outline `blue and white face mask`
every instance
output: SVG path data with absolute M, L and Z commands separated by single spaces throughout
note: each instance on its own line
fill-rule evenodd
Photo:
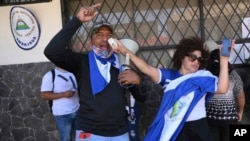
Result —
M 96 55 L 102 58 L 109 58 L 113 53 L 113 51 L 110 47 L 110 49 L 105 49 L 99 48 L 95 46 L 93 46 L 93 50 Z

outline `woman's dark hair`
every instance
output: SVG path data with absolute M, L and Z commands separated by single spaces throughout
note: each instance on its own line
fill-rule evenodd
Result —
M 189 54 L 194 51 L 200 51 L 204 61 L 201 62 L 199 70 L 205 68 L 206 64 L 207 61 L 206 61 L 209 55 L 209 51 L 203 47 L 203 42 L 200 37 L 196 36 L 193 37 L 185 38 L 182 39 L 176 47 L 176 51 L 175 52 L 172 60 L 173 62 L 173 68 L 178 69 L 180 69 L 182 62 L 183 58 Z
M 214 75 L 219 76 L 220 68 L 220 53 L 219 49 L 214 49 L 216 50 L 211 51 L 207 66 L 207 70 L 209 71 Z M 229 72 L 231 72 L 232 68 L 232 66 L 229 62 L 228 64 Z

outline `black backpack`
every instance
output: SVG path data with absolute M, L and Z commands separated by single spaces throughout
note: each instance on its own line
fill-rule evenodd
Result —
M 52 91 L 54 91 L 54 86 L 55 74 L 55 70 L 53 69 L 51 70 L 52 76 L 52 82 L 53 84 Z M 53 100 L 48 100 L 49 107 L 50 109 L 51 114 L 52 112 L 52 110 Z

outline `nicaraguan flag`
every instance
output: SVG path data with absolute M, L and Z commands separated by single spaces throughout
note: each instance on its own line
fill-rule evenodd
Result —
M 207 93 L 211 94 L 216 91 L 218 78 L 210 73 L 209 71 L 199 70 L 197 72 L 185 75 L 171 81 L 168 85 L 164 92 L 163 98 L 158 112 L 156 117 L 150 127 L 148 133 L 144 139 L 144 141 L 174 141 L 177 137 L 181 130 L 185 122 L 193 108 L 200 99 Z

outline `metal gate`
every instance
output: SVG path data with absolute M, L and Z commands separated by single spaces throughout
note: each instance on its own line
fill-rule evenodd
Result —
M 116 34 L 118 38 L 134 38 L 140 45 L 140 50 L 138 54 L 141 58 L 145 59 L 148 63 L 156 67 L 161 67 L 170 68 L 172 64 L 171 59 L 175 46 L 182 38 L 196 35 L 200 36 L 204 41 L 209 40 L 213 40 L 220 44 L 223 37 L 235 38 L 237 44 L 235 48 L 234 53 L 230 59 L 231 63 L 236 65 L 241 64 L 245 65 L 250 63 L 249 59 L 250 47 L 250 36 L 249 32 L 250 28 L 250 14 L 249 10 L 250 4 L 250 0 L 178 0 L 102 0 L 62 0 L 62 4 L 63 22 L 65 23 L 74 15 L 75 15 L 81 6 L 87 6 L 95 3 L 102 2 L 102 5 L 99 10 L 99 14 L 93 22 L 85 23 L 83 25 L 77 32 L 72 40 L 72 48 L 76 51 L 81 51 L 85 52 L 90 50 L 88 43 L 88 34 L 94 22 L 101 20 L 107 20 L 113 25 Z

